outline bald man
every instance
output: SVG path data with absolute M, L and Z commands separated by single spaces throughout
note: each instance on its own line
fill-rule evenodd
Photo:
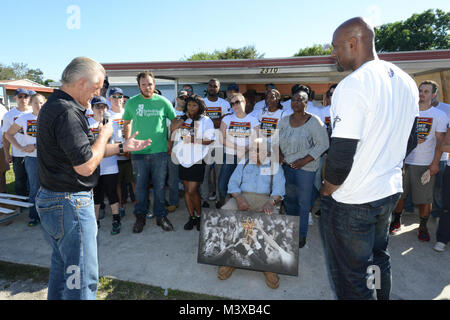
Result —
M 393 64 L 378 59 L 374 45 L 374 30 L 363 18 L 353 18 L 340 25 L 333 34 L 332 44 L 334 48 L 332 56 L 335 60 L 338 71 L 353 71 L 340 82 L 334 92 L 330 111 L 332 130 L 331 141 L 322 189 L 320 226 L 329 268 L 337 299 L 389 299 L 391 288 L 390 257 L 387 251 L 391 213 L 397 202 L 402 191 L 402 168 L 410 136 L 414 130 L 415 117 L 419 115 L 417 87 L 411 77 Z

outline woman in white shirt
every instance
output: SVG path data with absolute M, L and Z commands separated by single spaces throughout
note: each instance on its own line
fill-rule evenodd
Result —
M 35 203 L 35 197 L 40 187 L 39 182 L 37 168 L 36 133 L 37 135 L 37 117 L 42 106 L 45 102 L 45 97 L 40 94 L 34 94 L 31 98 L 30 102 L 32 107 L 32 112 L 23 114 L 17 118 L 5 134 L 5 136 L 11 143 L 15 147 L 26 154 L 24 159 L 25 163 L 25 167 L 29 185 L 29 203 Z M 27 224 L 31 227 L 36 226 L 40 221 L 36 208 L 34 206 L 29 208 L 29 214 L 30 222 Z M 19 144 L 15 137 L 14 137 L 21 129 L 24 134 L 23 140 L 24 145 Z
M 198 95 L 193 95 L 186 98 L 185 114 L 172 125 L 171 132 L 175 135 L 174 139 L 176 143 L 172 151 L 179 163 L 179 177 L 182 181 L 184 186 L 186 206 L 190 217 L 184 227 L 185 230 L 192 230 L 194 226 L 200 231 L 201 203 L 201 199 L 199 191 L 199 186 L 203 181 L 206 165 L 204 160 L 209 151 L 208 145 L 214 141 L 214 125 L 211 119 L 205 115 L 206 106 L 203 99 Z
M 118 169 L 117 156 L 113 155 L 102 159 L 100 163 L 100 176 L 97 184 L 94 188 L 94 205 L 98 226 L 100 226 L 99 215 L 100 206 L 103 201 L 105 194 L 107 195 L 113 216 L 112 229 L 111 234 L 114 235 L 120 233 L 121 223 L 121 218 L 119 212 L 119 201 L 117 192 L 118 176 Z M 108 109 L 107 99 L 99 95 L 91 100 L 92 109 L 94 113 L 93 117 L 88 118 L 89 127 L 96 139 L 99 132 L 99 124 L 103 122 L 104 116 Z M 116 122 L 113 122 L 113 135 L 109 143 L 110 143 L 122 140 L 118 135 L 118 126 Z
M 240 92 L 232 96 L 230 100 L 230 104 L 234 112 L 234 114 L 223 117 L 220 127 L 221 137 L 221 143 L 225 146 L 225 151 L 223 159 L 223 163 L 218 180 L 219 199 L 216 208 L 220 208 L 224 204 L 227 193 L 227 188 L 229 180 L 238 162 L 246 159 L 250 145 L 250 142 L 254 142 L 258 136 L 259 122 L 255 117 L 246 114 L 245 110 L 246 104 L 245 98 Z

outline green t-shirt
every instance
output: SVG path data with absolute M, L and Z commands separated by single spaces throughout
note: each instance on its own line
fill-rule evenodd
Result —
M 138 131 L 139 133 L 136 137 L 137 140 L 151 139 L 152 141 L 151 145 L 143 150 L 131 153 L 138 154 L 151 154 L 164 152 L 168 151 L 166 119 L 173 120 L 176 116 L 173 106 L 166 98 L 156 94 L 150 99 L 144 99 L 140 93 L 127 101 L 123 116 L 123 120 L 132 121 L 132 134 Z

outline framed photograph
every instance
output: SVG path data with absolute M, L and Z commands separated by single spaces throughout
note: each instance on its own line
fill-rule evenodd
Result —
M 202 212 L 198 257 L 198 263 L 211 264 L 221 266 L 230 266 L 252 270 L 272 272 L 294 276 L 298 276 L 299 217 L 275 214 L 267 215 L 263 213 L 213 209 Z

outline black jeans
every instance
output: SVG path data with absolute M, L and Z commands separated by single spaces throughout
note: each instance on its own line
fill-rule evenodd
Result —
M 25 158 L 23 157 L 12 157 L 13 165 L 13 169 L 15 177 L 15 193 L 18 195 L 24 196 L 28 196 L 29 191 L 28 180 L 25 165 Z

